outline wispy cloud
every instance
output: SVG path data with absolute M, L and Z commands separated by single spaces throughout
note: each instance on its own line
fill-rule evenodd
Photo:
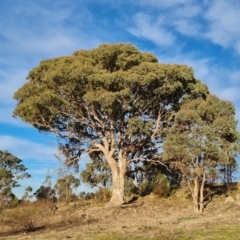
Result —
M 239 24 L 240 26 L 240 21 L 238 17 L 240 14 L 240 2 L 232 0 L 216 0 L 212 1 L 204 17 L 206 21 L 207 20 L 209 24 L 209 28 L 205 36 L 211 40 L 211 41 L 224 47 L 234 47 L 240 55 L 240 31 Z
M 184 4 L 190 4 L 195 1 L 193 0 L 170 0 L 166 1 L 152 0 L 144 1 L 146 0 L 140 0 L 140 4 L 141 4 L 145 6 L 151 6 L 155 8 L 168 8 L 173 7 Z
M 99 41 L 96 36 L 89 37 L 85 30 L 84 20 L 86 22 L 92 20 L 89 16 L 88 11 L 84 11 L 84 4 L 79 11 L 78 24 L 71 24 L 72 20 L 76 20 L 76 15 L 72 15 L 75 10 L 74 4 L 63 3 L 66 1 L 58 1 L 59 4 L 53 2 L 46 4 L 41 4 L 44 2 L 17 2 L 13 5 L 6 4 L 5 9 L 4 7 L 0 19 L 0 37 L 5 40 L 1 42 L 0 47 L 1 51 L 13 54 L 19 53 L 30 54 L 37 54 L 51 56 L 55 56 L 61 54 L 68 54 L 80 48 L 85 48 L 95 46 Z
M 90 36 L 86 24 L 94 26 L 91 15 L 83 5 L 79 9 L 79 15 L 74 14 L 76 5 L 71 1 L 67 2 L 60 0 L 56 2 L 46 3 L 46 1 L 35 2 L 27 1 L 16 1 L 13 5 L 8 1 L 1 5 L 0 24 L 0 114 L 0 122 L 16 125 L 24 126 L 11 117 L 15 104 L 14 100 L 12 99 L 14 92 L 26 82 L 25 78 L 30 70 L 37 65 L 41 60 L 69 54 L 79 49 L 83 49 L 96 47 L 101 41 L 96 31 Z M 76 24 L 71 23 L 76 20 Z
M 240 87 L 234 86 L 230 87 L 228 87 L 224 89 L 220 90 L 218 94 L 220 98 L 226 99 L 233 102 L 237 103 L 239 101 L 240 104 Z
M 184 3 L 184 5 L 180 5 L 179 7 L 175 8 L 171 11 L 171 14 L 175 16 L 174 17 L 191 18 L 198 16 L 201 12 L 202 10 L 201 5 L 191 4 L 191 1 L 183 1 Z
M 240 82 L 240 70 L 232 72 L 230 74 L 230 80 L 234 83 L 239 84 Z
M 28 127 L 30 126 L 26 123 L 25 123 L 18 118 L 16 118 L 12 117 L 13 109 L 13 107 L 1 106 L 0 107 L 0 123 L 9 124 L 7 125 L 12 125 L 20 127 Z
M 21 159 L 34 161 L 43 162 L 49 161 L 55 159 L 54 156 L 56 149 L 52 146 L 51 145 L 47 146 L 41 143 L 32 142 L 28 140 L 23 138 L 19 138 L 11 136 L 5 135 L 0 135 L 0 142 L 1 150 L 7 150 L 13 154 Z
M 175 28 L 175 30 L 184 35 L 191 36 L 196 36 L 199 32 L 201 28 L 201 25 L 185 19 L 178 19 L 173 21 L 173 24 Z
M 4 69 L 5 70 L 0 70 L 0 80 L 1 84 L 0 91 L 0 103 L 8 105 L 12 105 L 14 103 L 13 99 L 13 95 L 15 91 L 19 88 L 26 82 L 26 78 L 28 71 L 21 68 L 19 69 L 11 69 L 11 71 Z
M 239 29 L 240 20 L 236 17 L 240 15 L 240 2 L 233 0 L 223 0 L 203 1 L 200 3 L 194 0 L 190 1 L 181 0 L 163 1 L 152 0 L 148 1 L 140 1 L 140 4 L 143 5 L 148 9 L 147 14 L 141 12 L 133 16 L 133 27 L 129 27 L 130 33 L 138 37 L 147 39 L 154 42 L 156 45 L 165 46 L 170 45 L 177 42 L 178 36 L 179 33 L 186 36 L 191 36 L 197 39 L 209 40 L 214 44 L 219 45 L 225 48 L 232 48 L 236 50 L 239 55 L 240 53 L 240 27 Z M 160 8 L 156 15 L 155 8 Z
M 160 46 L 168 46 L 172 45 L 175 41 L 175 37 L 172 33 L 168 31 L 164 25 L 164 21 L 165 20 L 160 17 L 157 19 L 152 19 L 149 15 L 142 13 L 138 13 L 133 17 L 134 25 L 136 26 L 128 28 L 128 31 L 132 34 L 137 37 L 143 38 L 154 42 L 156 44 Z

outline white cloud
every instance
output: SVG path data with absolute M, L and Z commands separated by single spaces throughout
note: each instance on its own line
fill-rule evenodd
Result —
M 6 150 L 10 152 L 17 157 L 26 161 L 28 160 L 42 162 L 51 161 L 55 159 L 54 155 L 56 152 L 56 148 L 49 143 L 49 147 L 41 143 L 32 142 L 29 140 L 21 138 L 19 138 L 7 135 L 0 135 L 0 142 L 1 150 Z
M 0 91 L 0 103 L 8 105 L 12 105 L 14 103 L 13 98 L 13 96 L 14 92 L 18 90 L 26 81 L 26 77 L 28 73 L 28 71 L 24 69 L 16 69 L 12 70 L 0 70 L 0 85 L 1 83 Z
M 13 95 L 26 81 L 26 77 L 29 71 L 38 64 L 40 60 L 64 55 L 68 55 L 81 48 L 84 49 L 94 47 L 100 43 L 97 35 L 89 36 L 84 30 L 86 21 L 90 24 L 91 20 L 91 16 L 82 6 L 80 14 L 73 16 L 74 6 L 64 1 L 59 1 L 56 3 L 42 4 L 42 2 L 24 2 L 12 4 L 7 3 L 1 6 L 0 25 L 0 78 L 0 122 L 21 126 L 25 125 L 20 121 L 12 118 L 12 112 L 16 103 L 13 99 Z M 78 24 L 69 24 L 73 18 Z
M 230 80 L 235 83 L 240 83 L 240 69 L 239 71 L 231 72 L 230 75 Z
M 172 22 L 175 26 L 177 31 L 184 35 L 195 36 L 197 36 L 199 33 L 201 27 L 200 24 L 198 24 L 192 21 L 184 19 L 178 19 Z
M 222 0 L 204 1 L 200 3 L 195 1 L 180 0 L 164 1 L 151 0 L 149 1 L 141 1 L 140 5 L 151 7 L 151 10 L 159 7 L 160 11 L 150 14 L 148 10 L 148 15 L 141 13 L 136 14 L 133 19 L 135 26 L 128 29 L 133 35 L 147 39 L 160 46 L 168 46 L 176 42 L 178 37 L 177 33 L 181 33 L 183 35 L 195 37 L 195 38 L 209 40 L 213 43 L 221 46 L 225 48 L 234 48 L 240 55 L 240 21 L 238 16 L 240 15 L 240 2 L 233 0 Z
M 144 1 L 146 0 L 141 0 L 140 3 L 141 4 L 147 6 L 151 6 L 155 8 L 157 7 L 162 8 L 168 8 L 183 4 L 189 4 L 195 1 L 193 0 L 169 0 L 165 1 L 159 0 L 152 0 Z
M 21 2 L 21 4 L 7 5 L 0 17 L 0 35 L 6 40 L 0 43 L 0 52 L 15 54 L 23 53 L 26 55 L 40 54 L 41 56 L 52 57 L 58 56 L 64 54 L 69 54 L 80 48 L 88 48 L 94 46 L 99 43 L 99 41 L 95 34 L 90 39 L 85 30 L 85 23 L 92 20 L 88 12 L 83 5 L 79 14 L 79 18 L 72 14 L 75 10 L 74 4 L 66 3 L 60 0 L 59 4 L 53 2 L 46 5 L 44 5 L 40 2 Z M 72 20 L 77 20 L 78 24 L 70 24 Z M 62 6 L 63 3 L 66 6 Z
M 206 37 L 210 39 L 213 43 L 218 44 L 224 47 L 234 47 L 240 55 L 240 27 L 239 29 L 240 22 L 239 18 L 240 14 L 240 5 L 238 1 L 226 0 L 216 0 L 211 2 L 210 6 L 206 13 L 204 17 L 208 21 L 210 25 L 209 29 L 206 34 Z
M 238 87 L 231 86 L 233 87 L 228 87 L 223 89 L 219 91 L 218 96 L 221 98 L 229 100 L 233 102 L 236 102 L 240 100 L 240 88 Z
M 30 126 L 26 123 L 22 121 L 18 118 L 16 118 L 12 117 L 12 114 L 14 109 L 11 107 L 0 107 L 0 123 L 9 124 L 7 125 L 12 125 L 20 127 L 26 127 Z
M 189 2 L 186 2 L 186 4 L 182 6 L 177 7 L 177 8 L 172 10 L 172 15 L 173 13 L 174 17 L 177 17 L 190 18 L 198 16 L 201 12 L 201 5 L 190 5 Z
M 0 123 L 2 123 L 19 126 L 20 127 L 25 127 L 29 126 L 25 123 L 24 123 L 19 119 L 13 118 L 12 115 L 16 101 L 15 102 L 13 98 L 14 92 L 16 92 L 26 81 L 26 77 L 28 73 L 28 71 L 20 68 L 19 67 L 8 69 L 0 70 Z
M 135 27 L 128 28 L 128 31 L 132 34 L 138 37 L 147 39 L 154 42 L 156 44 L 160 46 L 169 46 L 173 44 L 175 40 L 174 36 L 164 27 L 164 20 L 160 18 L 156 20 L 153 19 L 152 20 L 150 16 L 143 13 L 139 13 L 135 15 L 134 15 L 133 19 L 135 24 Z

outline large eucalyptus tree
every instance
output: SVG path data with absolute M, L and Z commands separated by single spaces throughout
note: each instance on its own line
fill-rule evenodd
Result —
M 117 206 L 124 202 L 124 176 L 130 163 L 149 160 L 154 160 L 166 136 L 166 131 L 173 122 L 174 116 L 184 98 L 195 98 L 207 95 L 207 87 L 196 80 L 192 69 L 184 65 L 171 65 L 160 63 L 154 55 L 145 52 L 141 52 L 131 44 L 103 44 L 92 50 L 80 50 L 71 55 L 42 61 L 39 65 L 30 71 L 25 84 L 15 93 L 14 98 L 18 101 L 14 114 L 41 131 L 53 132 L 62 140 L 61 150 L 69 155 L 68 162 L 74 161 L 80 157 L 84 152 L 88 154 L 93 153 L 98 154 L 108 162 L 112 172 L 112 195 L 110 203 Z

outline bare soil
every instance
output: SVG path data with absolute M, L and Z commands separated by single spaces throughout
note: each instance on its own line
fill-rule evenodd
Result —
M 96 203 L 89 201 L 85 201 L 74 203 L 68 206 L 60 206 L 55 216 L 51 211 L 36 231 L 32 232 L 21 231 L 13 233 L 10 227 L 3 223 L 1 228 L 0 239 L 7 239 L 5 240 L 16 239 L 22 240 L 31 239 L 39 240 L 48 239 L 97 239 L 101 240 L 108 239 L 186 239 L 240 239 L 240 206 L 235 202 L 226 204 L 225 201 L 226 196 L 219 196 L 214 198 L 208 205 L 202 215 L 193 213 L 192 201 L 183 196 L 175 196 L 165 199 L 160 199 L 150 195 L 149 197 L 139 198 L 134 202 L 130 203 L 117 208 L 109 208 L 106 203 Z

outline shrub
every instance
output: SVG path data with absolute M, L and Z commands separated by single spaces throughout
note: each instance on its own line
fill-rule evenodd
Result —
M 106 200 L 110 198 L 111 196 L 111 191 L 106 187 L 100 187 L 98 191 L 95 192 L 95 198 L 100 201 Z
M 170 184 L 168 178 L 164 175 L 163 174 L 159 174 L 155 177 L 153 185 L 153 193 L 159 197 L 168 197 L 170 195 L 171 189 Z
M 28 232 L 29 231 L 33 231 L 42 226 L 45 214 L 50 211 L 48 210 L 50 209 L 42 207 L 41 208 L 32 206 L 28 206 L 24 207 L 18 207 L 5 212 L 4 223 L 11 227 L 14 231 L 24 231 Z
M 86 193 L 85 197 L 85 201 L 86 200 L 94 199 L 95 195 L 95 194 L 91 192 L 87 192 L 89 193 Z
M 8 202 L 7 207 L 8 208 L 14 208 L 18 206 L 19 204 L 19 199 L 16 197 L 13 198 L 13 199 Z
M 149 181 L 145 181 L 143 182 L 139 185 L 139 189 L 141 194 L 141 196 L 145 196 L 149 194 L 153 191 L 153 184 Z

